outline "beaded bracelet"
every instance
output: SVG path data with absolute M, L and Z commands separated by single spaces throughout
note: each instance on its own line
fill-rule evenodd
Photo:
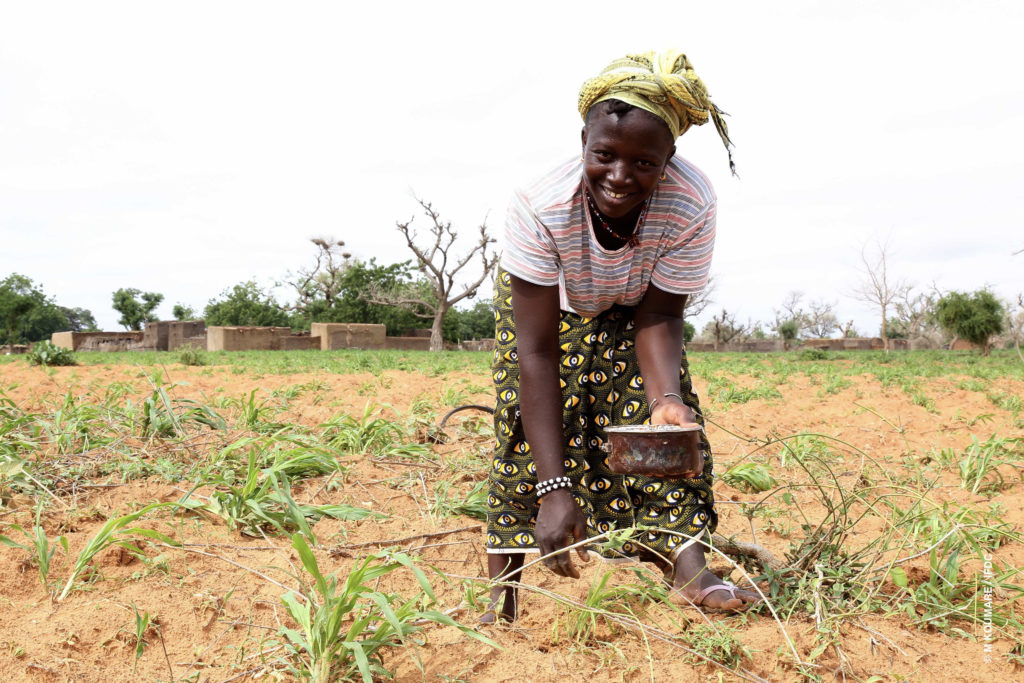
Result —
M 569 477 L 565 476 L 561 476 L 549 479 L 548 479 L 538 483 L 536 487 L 536 496 L 539 498 L 552 491 L 559 488 L 570 488 L 572 483 Z
M 670 396 L 678 398 L 681 401 L 685 403 L 684 399 L 681 395 L 677 393 L 669 392 L 670 393 L 665 393 L 662 397 L 658 397 L 652 400 L 649 404 L 649 412 L 653 413 L 655 406 L 660 399 L 661 398 L 670 397 Z

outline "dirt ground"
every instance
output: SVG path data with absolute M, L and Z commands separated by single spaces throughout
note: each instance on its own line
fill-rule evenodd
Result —
M 105 550 L 90 577 L 59 604 L 52 601 L 22 550 L 0 546 L 0 680 L 99 681 L 172 680 L 203 681 L 265 680 L 266 645 L 280 626 L 291 624 L 279 598 L 295 581 L 299 558 L 284 537 L 248 538 L 207 517 L 156 515 L 150 525 L 185 542 L 183 549 L 145 545 L 145 562 L 119 549 Z M 974 437 L 1021 437 L 1018 417 L 993 405 L 982 392 L 960 389 L 955 376 L 929 380 L 925 388 L 934 412 L 913 404 L 907 394 L 868 375 L 852 376 L 852 385 L 824 396 L 813 378 L 796 373 L 777 387 L 783 398 L 709 407 L 714 423 L 709 430 L 719 474 L 759 450 L 746 439 L 806 432 L 841 438 L 863 452 L 846 451 L 835 469 L 841 482 L 856 486 L 867 457 L 910 478 L 932 453 L 947 448 L 962 451 Z M 614 565 L 592 560 L 577 581 L 557 577 L 539 566 L 527 570 L 522 581 L 540 590 L 524 590 L 520 620 L 512 626 L 482 627 L 503 649 L 496 650 L 449 627 L 425 626 L 420 645 L 390 651 L 384 662 L 400 681 L 709 681 L 737 679 L 730 672 L 702 662 L 656 634 L 598 620 L 590 638 L 574 638 L 567 629 L 573 611 L 540 591 L 583 602 L 592 583 Z M 451 583 L 432 579 L 441 607 L 463 623 L 474 623 L 483 608 L 467 600 L 467 592 L 481 594 L 483 584 L 461 580 L 486 577 L 482 522 L 463 516 L 438 517 L 430 511 L 431 494 L 442 477 L 454 482 L 450 495 L 464 494 L 486 474 L 489 440 L 454 426 L 452 442 L 433 446 L 431 462 L 343 454 L 346 475 L 305 480 L 292 490 L 296 501 L 361 505 L 389 516 L 349 523 L 326 519 L 316 524 L 320 567 L 344 577 L 357 558 L 380 545 L 405 551 L 442 571 Z M 175 398 L 268 396 L 273 390 L 310 382 L 322 383 L 323 391 L 295 397 L 276 419 L 312 427 L 340 413 L 362 415 L 367 404 L 380 406 L 385 419 L 403 418 L 416 397 L 435 397 L 437 412 L 443 412 L 443 392 L 459 391 L 461 403 L 491 403 L 486 372 L 427 377 L 415 373 L 259 375 L 224 367 L 194 368 L 171 365 Z M 842 657 L 831 647 L 814 661 L 821 680 L 1009 681 L 1024 675 L 1003 656 L 1012 644 L 998 639 L 987 656 L 978 625 L 963 623 L 964 638 L 913 625 L 909 616 L 874 614 L 855 620 L 842 635 Z M 51 575 L 66 578 L 78 552 L 108 518 L 149 502 L 178 500 L 190 487 L 188 482 L 169 483 L 155 476 L 123 483 L 107 475 L 64 491 L 42 516 L 48 535 L 66 534 L 72 560 L 58 549 Z M 765 611 L 743 616 L 707 615 L 713 624 L 736 629 L 735 637 L 751 654 L 739 666 L 766 680 L 800 680 L 788 651 L 793 647 L 805 658 L 815 645 L 816 621 L 808 612 L 780 615 L 781 625 Z M 153 391 L 136 366 L 84 366 L 46 370 L 12 362 L 0 367 L 1 386 L 21 410 L 50 410 L 65 392 L 84 395 L 116 383 L 127 383 L 140 398 Z M 761 498 L 719 482 L 720 534 L 758 543 L 781 559 L 800 528 L 786 529 L 785 520 L 743 516 L 741 503 Z M 934 500 L 985 507 L 994 500 L 1002 505 L 1003 519 L 1019 531 L 1024 521 L 1024 497 L 1018 467 L 1007 466 L 1003 490 L 982 495 L 963 490 L 952 472 L 930 494 Z M 207 431 L 171 451 L 150 443 L 137 457 L 201 458 L 225 443 L 229 435 Z M 33 501 L 14 498 L 0 509 L 0 533 L 15 537 L 3 524 L 32 525 Z M 146 649 L 135 664 L 135 608 L 153 618 Z M 395 572 L 382 580 L 382 589 L 412 594 L 417 586 L 411 574 Z M 1024 546 L 1010 542 L 994 552 L 997 561 L 1017 568 L 1024 563 Z M 904 564 L 911 581 L 928 574 L 927 555 Z M 697 630 L 705 618 L 687 607 L 675 623 Z M 878 531 L 869 521 L 853 530 L 848 542 L 858 544 Z M 629 566 L 615 565 L 613 584 L 637 581 Z M 1000 389 L 1010 395 L 1024 396 L 1024 382 L 1007 379 Z M 964 558 L 962 572 L 981 572 L 981 558 Z M 99 460 L 107 456 L 102 449 L 72 457 Z M 789 473 L 772 459 L 776 479 Z M 696 388 L 702 396 L 706 386 L 696 369 Z M 991 415 L 972 424 L 970 416 Z

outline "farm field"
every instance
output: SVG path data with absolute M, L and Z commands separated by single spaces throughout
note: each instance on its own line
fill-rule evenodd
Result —
M 37 367 L 16 356 L 0 357 L 0 675 L 4 681 L 137 681 L 373 680 L 424 681 L 934 681 L 1014 680 L 1024 676 L 1022 609 L 1024 547 L 1024 364 L 1005 350 L 987 358 L 966 352 L 691 354 L 690 362 L 716 458 L 719 535 L 734 545 L 757 544 L 761 557 L 717 554 L 711 568 L 741 584 L 750 575 L 767 597 L 767 604 L 743 615 L 708 614 L 667 600 L 659 575 L 647 564 L 589 562 L 576 582 L 534 565 L 523 574 L 521 617 L 515 624 L 476 627 L 488 590 L 482 532 L 492 435 L 488 414 L 461 411 L 439 432 L 440 419 L 457 405 L 491 403 L 488 353 L 316 352 L 201 354 L 207 365 L 186 366 L 177 353 L 78 354 L 76 367 Z

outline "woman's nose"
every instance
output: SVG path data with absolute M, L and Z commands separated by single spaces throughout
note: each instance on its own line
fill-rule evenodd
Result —
M 608 171 L 609 179 L 615 182 L 625 182 L 628 178 L 628 169 L 625 163 L 620 161 L 612 164 Z

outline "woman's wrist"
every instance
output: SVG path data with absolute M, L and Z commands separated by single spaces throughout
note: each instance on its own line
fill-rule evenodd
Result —
M 685 402 L 680 394 L 675 392 L 668 392 L 660 396 L 656 397 L 649 402 L 649 412 L 653 414 L 656 406 L 660 403 L 664 404 L 664 403 L 669 401 L 673 398 L 677 399 L 678 403 L 685 404 Z

